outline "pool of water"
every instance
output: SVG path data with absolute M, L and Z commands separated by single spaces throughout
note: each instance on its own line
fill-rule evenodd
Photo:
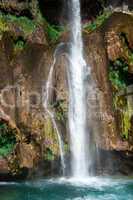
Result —
M 39 180 L 27 182 L 10 182 L 12 183 L 2 182 L 0 184 L 0 200 L 133 200 L 133 179 L 129 178 L 100 178 L 94 177 L 87 179 L 83 180 L 71 179 L 65 179 L 63 178 L 59 179 Z

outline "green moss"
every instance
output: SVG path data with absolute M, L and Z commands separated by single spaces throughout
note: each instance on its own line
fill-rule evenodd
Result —
M 5 20 L 4 17 L 3 19 L 0 13 L 0 40 L 4 32 L 8 31 L 9 29 L 8 25 Z
M 102 25 L 103 25 L 103 22 L 104 24 L 106 20 L 111 16 L 112 12 L 108 11 L 104 11 L 103 13 L 98 16 L 97 17 L 94 22 L 90 23 L 85 25 L 84 28 L 86 31 L 94 31 L 95 30 Z
M 129 132 L 131 129 L 131 117 L 129 111 L 130 110 L 125 110 L 127 111 L 123 111 L 122 116 L 122 136 L 127 139 L 128 139 L 129 133 Z
M 131 129 L 131 121 L 132 113 L 131 104 L 130 106 L 128 100 L 127 102 L 127 97 L 123 95 L 119 96 L 119 95 L 116 94 L 118 93 L 114 93 L 113 100 L 113 102 L 115 110 L 117 110 L 119 114 L 119 117 L 118 118 L 120 122 L 121 135 L 123 138 L 128 139 Z
M 122 96 L 118 96 L 117 93 L 114 93 L 113 98 L 113 105 L 116 110 L 119 109 L 121 109 L 122 110 L 125 106 L 127 103 L 127 99 L 126 98 Z
M 132 66 L 133 64 L 133 53 L 130 53 L 129 58 L 129 62 Z
M 117 93 L 115 94 L 114 95 L 113 101 L 115 110 L 119 111 L 119 117 L 120 123 L 121 135 L 123 138 L 128 139 L 130 131 L 131 131 L 131 120 L 132 114 L 131 110 L 132 111 L 130 107 L 130 105 L 128 105 L 127 100 L 128 99 L 124 96 L 117 96 Z
M 5 122 L 1 121 L 0 122 L 0 156 L 6 156 L 11 153 L 13 149 L 15 144 L 16 144 L 16 139 L 14 134 L 14 130 L 11 129 Z
M 2 19 L 0 14 L 0 32 L 4 32 L 8 31 L 8 26 L 6 22 L 3 18 Z
M 69 146 L 66 142 L 64 145 L 64 151 L 65 153 L 69 152 L 70 148 L 69 150 Z
M 58 139 L 56 131 L 53 126 L 52 121 L 51 123 L 51 119 L 47 118 L 47 119 L 44 124 L 44 131 L 43 135 L 44 139 L 44 148 L 45 146 L 44 155 L 45 159 L 47 160 L 48 153 L 47 149 L 49 149 L 49 151 L 51 151 L 52 156 L 58 156 L 59 154 L 59 148 Z

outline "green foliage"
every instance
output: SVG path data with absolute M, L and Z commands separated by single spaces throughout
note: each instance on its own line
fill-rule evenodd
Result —
M 117 111 L 119 111 L 119 118 L 121 122 L 121 136 L 126 139 L 128 139 L 129 134 L 131 129 L 131 118 L 132 114 L 131 110 L 132 111 L 130 107 L 130 105 L 128 105 L 127 100 L 128 99 L 124 96 L 117 96 L 117 94 L 115 94 L 113 100 L 114 106 Z
M 3 32 L 5 32 L 9 30 L 9 28 L 5 20 L 1 15 L 0 13 L 0 39 L 2 36 Z
M 118 94 L 114 92 L 113 101 L 113 105 L 115 109 L 118 109 L 123 110 L 123 109 L 127 103 L 127 99 L 125 97 L 117 95 Z
M 55 109 L 56 119 L 59 121 L 64 121 L 65 120 L 67 116 L 67 112 L 66 103 L 65 104 L 64 100 L 61 100 L 57 101 L 50 107 Z
M 0 122 L 0 156 L 6 156 L 10 153 L 12 152 L 13 148 L 16 143 L 16 139 L 14 134 L 10 127 L 5 123 L 4 122 Z
M 60 36 L 62 31 L 63 31 L 63 28 L 58 26 L 53 26 L 49 24 L 47 26 L 47 32 L 48 36 L 51 41 L 57 41 L 58 40 Z
M 84 29 L 88 31 L 93 31 L 97 29 L 99 27 L 110 17 L 112 13 L 108 11 L 104 11 L 101 15 L 97 16 L 97 17 L 94 22 L 87 24 L 84 26 Z
M 47 148 L 45 151 L 44 155 L 44 159 L 47 160 L 51 161 L 54 160 L 54 155 L 50 148 Z
M 21 40 L 16 40 L 18 41 L 14 44 L 14 48 L 15 52 L 17 52 L 23 50 L 25 46 L 25 42 L 24 41 L 20 39 Z
M 114 62 L 110 63 L 109 72 L 109 79 L 111 82 L 113 87 L 117 90 L 123 89 L 126 88 L 126 76 L 128 71 L 128 67 L 127 63 L 120 59 L 118 59 Z
M 24 32 L 24 36 L 26 37 L 34 32 L 38 24 L 44 24 L 44 25 L 46 29 L 45 29 L 47 33 L 49 39 L 53 42 L 53 41 L 57 41 L 61 34 L 63 30 L 64 30 L 62 26 L 57 26 L 51 25 L 40 15 L 38 15 L 37 20 L 32 20 L 27 17 L 23 16 L 20 16 L 18 17 L 14 15 L 8 14 L 4 14 L 0 12 L 0 34 L 6 31 L 10 30 L 11 25 L 13 25 L 17 32 L 19 30 Z M 19 47 L 21 46 L 19 42 Z
M 2 17 L 1 19 L 1 14 L 0 17 L 0 32 L 4 32 L 8 31 L 8 27 L 6 22 Z
M 8 15 L 7 18 L 8 21 L 14 23 L 15 23 L 19 26 L 21 27 L 25 34 L 30 34 L 35 30 L 36 26 L 36 25 L 34 21 L 29 19 L 26 17 L 18 17 L 10 15 Z
M 132 64 L 133 64 L 133 54 L 132 52 L 129 56 L 129 63 Z
M 121 90 L 125 90 L 126 92 L 127 84 L 127 83 L 128 65 L 125 60 L 121 59 L 117 59 L 116 61 L 110 63 L 109 72 L 109 78 L 113 87 L 113 101 L 114 107 L 118 112 L 119 110 L 119 115 L 121 123 L 121 136 L 126 139 L 128 139 L 129 134 L 131 127 L 131 119 L 132 113 L 129 111 L 131 110 L 130 105 L 129 106 L 127 100 L 126 96 L 121 95 L 120 97 L 119 93 Z
M 111 72 L 110 70 L 109 77 L 109 78 L 114 88 L 118 89 L 116 90 L 120 89 L 124 89 L 126 86 L 123 80 L 120 79 L 120 75 L 118 71 L 116 72 L 112 70 Z
M 66 154 L 69 150 L 69 146 L 66 142 L 64 145 L 64 151 Z
M 32 20 L 26 17 L 20 16 L 22 17 L 13 16 L 15 15 L 7 14 L 8 15 L 0 13 L 0 28 L 1 26 L 0 31 L 6 32 L 5 31 L 9 30 L 10 24 L 13 24 L 19 27 L 21 31 L 22 30 L 26 36 L 30 34 L 34 31 L 36 27 L 36 23 Z

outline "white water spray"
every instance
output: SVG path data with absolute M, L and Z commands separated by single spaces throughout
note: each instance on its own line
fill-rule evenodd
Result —
M 50 89 L 53 88 L 52 85 L 52 79 L 55 63 L 56 65 L 56 56 L 58 49 L 59 48 L 57 48 L 54 55 L 54 60 L 52 65 L 51 65 L 49 73 L 48 78 L 46 85 L 46 92 L 44 96 L 45 97 L 44 102 L 44 106 L 46 110 L 46 111 L 50 118 L 53 124 L 55 130 L 57 134 L 58 139 L 59 147 L 60 152 L 61 164 L 63 175 L 65 174 L 65 167 L 64 152 L 64 147 L 60 132 L 59 131 L 57 124 L 55 119 L 54 112 L 51 111 L 49 107 L 49 97 Z M 58 47 L 60 47 L 59 45 Z
M 87 143 L 88 138 L 87 137 L 87 121 L 86 123 L 87 108 L 85 82 L 86 70 L 87 68 L 86 63 L 83 57 L 83 48 L 81 24 L 80 9 L 80 1 L 78 0 L 71 0 L 72 16 L 71 22 L 72 24 L 71 29 L 72 35 L 71 42 L 72 44 L 70 52 L 70 56 L 69 77 L 68 75 L 69 83 L 69 121 L 70 137 L 70 141 L 71 157 L 72 155 L 71 161 L 72 177 L 77 178 L 86 178 L 88 175 L 88 170 L 89 164 L 88 160 Z

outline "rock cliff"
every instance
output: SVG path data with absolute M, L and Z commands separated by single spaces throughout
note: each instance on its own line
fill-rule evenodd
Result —
M 69 158 L 69 143 L 67 118 L 68 106 L 67 66 L 68 64 L 68 59 L 66 55 L 68 50 L 69 32 L 67 29 L 60 30 L 60 27 L 54 27 L 49 24 L 41 13 L 39 6 L 43 9 L 39 2 L 35 1 L 20 1 L 13 0 L 5 4 L 5 1 L 0 1 L 0 73 L 0 133 L 5 133 L 0 135 L 0 179 L 19 178 L 30 177 L 34 174 L 45 175 L 56 174 L 60 173 L 60 162 L 59 147 L 57 135 L 50 118 L 46 112 L 43 105 L 45 94 L 45 88 L 51 65 L 53 64 L 54 52 L 60 42 L 64 43 L 57 56 L 52 79 L 53 83 L 50 92 L 50 105 L 51 109 L 55 114 L 57 123 L 63 139 L 66 156 Z M 115 172 L 120 172 L 124 174 L 131 174 L 133 151 L 133 105 L 132 101 L 133 87 L 133 35 L 132 37 L 133 17 L 131 14 L 127 14 L 120 12 L 106 14 L 102 14 L 98 20 L 94 17 L 103 9 L 101 4 L 97 3 L 95 10 L 89 17 L 85 17 L 90 11 L 83 11 L 83 34 L 85 53 L 87 64 L 91 66 L 92 76 L 95 92 L 92 110 L 94 114 L 91 118 L 91 124 L 90 128 L 92 137 L 95 144 L 101 153 L 101 161 L 104 169 L 105 167 L 107 158 L 109 154 L 113 159 L 112 163 L 118 166 Z M 47 21 L 57 24 L 59 17 L 51 21 L 51 16 Z M 85 9 L 84 4 L 88 2 L 83 0 L 83 10 Z M 46 7 L 50 1 L 46 1 Z

